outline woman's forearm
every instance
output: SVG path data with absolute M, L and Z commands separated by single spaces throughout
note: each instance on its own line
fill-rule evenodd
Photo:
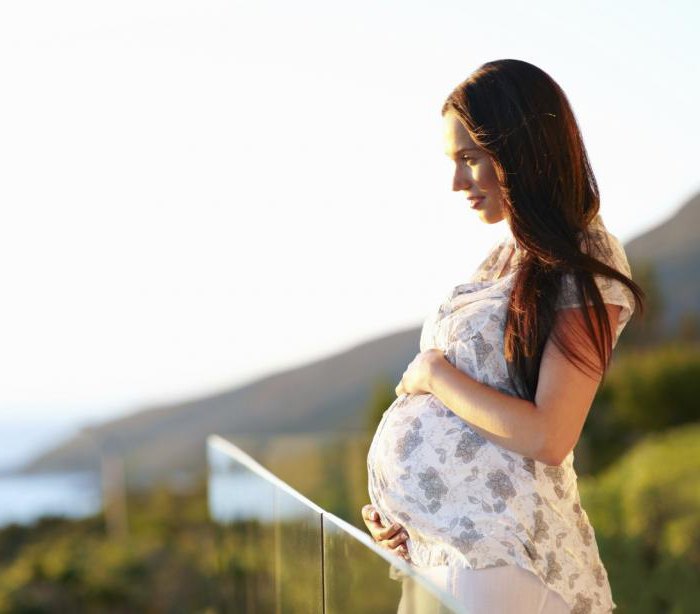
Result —
M 547 433 L 543 415 L 532 402 L 506 394 L 479 382 L 454 367 L 445 360 L 433 364 L 428 380 L 429 391 L 447 407 L 471 426 L 485 438 L 505 448 L 547 464 L 552 464 L 546 452 Z

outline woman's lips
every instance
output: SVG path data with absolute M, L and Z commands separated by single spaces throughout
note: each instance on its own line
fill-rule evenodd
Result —
M 478 197 L 476 198 L 471 198 L 469 199 L 471 208 L 475 209 L 479 208 L 485 197 Z

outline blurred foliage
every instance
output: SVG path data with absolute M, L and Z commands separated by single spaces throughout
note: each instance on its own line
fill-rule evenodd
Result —
M 689 342 L 696 343 L 700 342 L 700 315 L 691 311 L 687 311 L 680 316 L 677 328 L 677 333 L 676 337 L 679 342 Z
M 700 345 L 669 345 L 651 350 L 631 352 L 620 357 L 610 375 L 607 400 L 615 413 L 619 422 L 638 432 L 648 432 L 682 424 L 698 419 L 698 400 L 700 396 Z
M 631 349 L 615 355 L 605 380 L 600 388 L 587 418 L 575 455 L 577 472 L 581 475 L 596 473 L 605 468 L 644 436 L 671 427 L 697 421 L 700 417 L 698 410 L 700 395 L 700 344 L 682 343 L 669 343 L 659 347 Z
M 321 564 L 320 531 L 313 530 L 313 518 L 274 525 L 252 521 L 224 525 L 210 521 L 205 484 L 187 494 L 177 494 L 163 487 L 144 493 L 128 493 L 129 537 L 114 539 L 108 537 L 104 521 L 99 517 L 76 520 L 46 518 L 31 526 L 12 525 L 0 530 L 0 612 L 19 613 L 79 612 L 92 613 L 174 612 L 229 613 L 274 613 L 276 595 L 283 595 L 285 612 L 308 613 L 308 603 L 319 602 L 323 595 L 317 571 Z M 328 530 L 323 533 L 326 540 L 325 556 L 335 570 L 327 575 L 328 599 L 352 611 L 361 611 L 360 604 L 370 604 L 375 612 L 395 612 L 402 586 L 389 578 L 387 562 L 336 531 Z M 321 456 L 321 476 L 312 483 L 310 495 L 336 513 L 358 509 L 366 499 L 366 438 L 329 441 L 311 451 L 312 457 Z M 295 483 L 305 468 L 301 461 L 286 465 L 286 478 Z M 275 558 L 279 555 L 281 575 L 275 576 Z M 377 590 L 360 590 L 371 585 Z
M 630 451 L 600 475 L 579 480 L 579 487 L 582 504 L 591 522 L 620 613 L 655 614 L 662 612 L 685 613 L 696 612 L 700 598 L 700 424 L 696 423 L 670 429 L 662 433 L 648 435 Z
M 214 527 L 209 521 L 203 488 L 189 495 L 176 495 L 162 488 L 143 495 L 132 495 L 130 502 L 130 536 L 122 540 L 107 539 L 103 521 L 99 516 L 83 520 L 45 519 L 32 526 L 11 525 L 0 531 L 0 612 L 123 612 L 150 611 L 164 612 L 199 611 L 228 611 L 221 607 L 217 573 L 218 558 Z

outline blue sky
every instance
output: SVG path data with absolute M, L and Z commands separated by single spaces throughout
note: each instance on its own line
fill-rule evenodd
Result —
M 559 81 L 575 110 L 601 190 L 603 220 L 623 242 L 663 221 L 700 188 L 697 162 L 700 13 L 695 2 L 488 2 L 235 2 L 23 0 L 0 4 L 0 76 L 5 94 L 0 100 L 3 223 L 0 244 L 5 298 L 1 335 L 0 425 L 21 419 L 98 421 L 114 414 L 231 387 L 267 373 L 324 357 L 384 334 L 419 324 L 452 287 L 465 279 L 505 228 L 485 226 L 450 187 L 450 166 L 443 153 L 440 106 L 451 89 L 484 61 L 511 56 L 537 64 Z

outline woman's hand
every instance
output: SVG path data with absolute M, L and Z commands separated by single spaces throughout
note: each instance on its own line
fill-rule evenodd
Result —
M 384 527 L 380 520 L 377 512 L 373 505 L 369 504 L 363 507 L 361 512 L 363 520 L 373 538 L 379 545 L 388 549 L 405 560 L 410 560 L 405 543 L 408 535 L 401 525 L 397 523 L 388 527 Z
M 430 385 L 431 377 L 434 369 L 438 368 L 441 362 L 447 362 L 443 351 L 437 348 L 432 348 L 422 352 L 418 353 L 404 372 L 401 381 L 396 387 L 395 391 L 398 396 L 404 393 L 412 394 L 431 393 Z

